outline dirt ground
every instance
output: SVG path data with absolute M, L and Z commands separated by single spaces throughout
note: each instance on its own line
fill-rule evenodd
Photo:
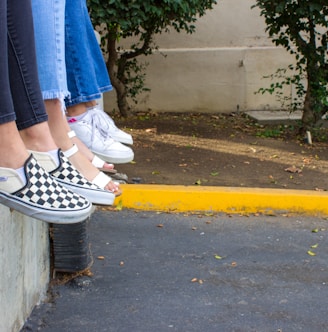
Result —
M 134 141 L 133 149 L 136 157 L 132 163 L 115 165 L 117 170 L 128 175 L 130 183 L 206 186 L 251 187 L 320 190 L 328 190 L 328 129 L 322 129 L 313 133 L 313 145 L 308 144 L 306 138 L 297 136 L 298 129 L 296 124 L 284 125 L 261 125 L 242 114 L 231 114 L 227 115 L 219 114 L 159 114 L 145 113 L 132 116 L 126 119 L 114 117 L 116 124 L 122 129 L 132 134 Z

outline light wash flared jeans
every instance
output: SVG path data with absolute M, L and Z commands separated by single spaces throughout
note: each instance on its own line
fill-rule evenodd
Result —
M 88 12 L 85 0 L 32 0 L 32 5 L 34 21 L 37 58 L 40 84 L 44 99 L 65 99 L 66 106 L 69 106 L 92 100 L 99 99 L 102 93 L 108 91 L 112 90 L 112 88 L 102 53 L 95 36 L 94 31 Z

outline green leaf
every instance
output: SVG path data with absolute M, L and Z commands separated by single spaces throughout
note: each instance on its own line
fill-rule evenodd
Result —
M 316 256 L 316 253 L 312 252 L 314 251 L 309 250 L 307 251 L 308 255 L 312 256 Z
M 121 198 L 118 203 L 115 207 L 116 210 L 121 211 L 123 208 L 123 202 Z

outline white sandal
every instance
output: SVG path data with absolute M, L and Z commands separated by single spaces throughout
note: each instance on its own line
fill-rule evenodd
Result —
M 119 186 L 119 183 L 117 182 L 112 181 L 112 179 L 111 177 L 107 175 L 100 171 L 99 172 L 93 180 L 91 181 L 90 182 L 95 185 L 104 190 L 105 190 L 105 186 L 111 181 L 117 186 Z M 73 146 L 69 149 L 65 151 L 62 151 L 66 158 L 68 159 L 72 156 L 79 151 L 77 146 L 74 143 Z

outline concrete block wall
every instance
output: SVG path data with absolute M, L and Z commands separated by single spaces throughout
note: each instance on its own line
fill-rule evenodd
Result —
M 197 21 L 195 34 L 189 35 L 172 32 L 156 36 L 156 40 L 159 50 L 154 54 L 143 59 L 150 65 L 147 67 L 146 84 L 152 91 L 141 96 L 136 109 L 144 111 L 151 110 L 158 112 L 190 112 L 225 112 L 271 109 L 279 109 L 281 105 L 274 96 L 254 94 L 259 88 L 269 86 L 270 81 L 263 79 L 264 76 L 272 74 L 279 68 L 285 68 L 295 60 L 284 49 L 276 47 L 268 37 L 265 31 L 265 23 L 258 9 L 250 9 L 255 0 L 219 0 L 215 8 Z M 105 111 L 117 110 L 115 91 L 104 94 Z M 286 95 L 290 95 L 294 92 L 290 89 L 285 91 Z M 166 54 L 164 58 L 160 53 Z
M 15 332 L 19 331 L 34 307 L 38 303 L 45 297 L 49 280 L 50 263 L 49 254 L 49 237 L 48 224 L 25 216 L 0 204 L 0 262 L 1 266 L 0 273 L 0 332 Z

